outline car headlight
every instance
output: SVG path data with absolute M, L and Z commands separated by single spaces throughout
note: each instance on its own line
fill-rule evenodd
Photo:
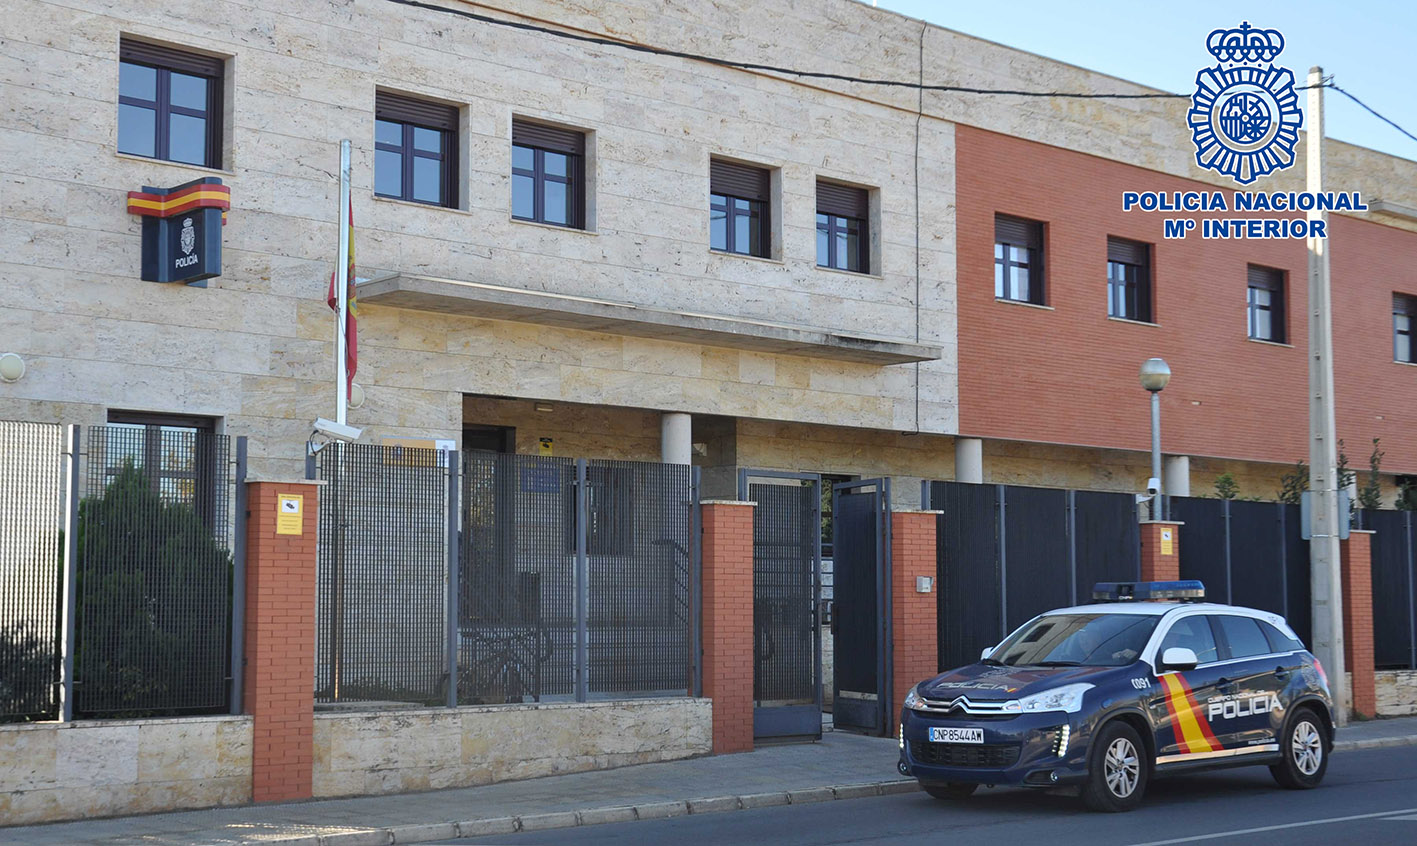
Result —
M 1031 713 L 1057 711 L 1075 713 L 1080 711 L 1084 694 L 1095 686 L 1088 683 L 1078 683 L 1057 688 L 1009 702 L 1005 705 L 1004 711 L 1014 713 Z
M 918 695 L 918 686 L 910 689 L 904 700 L 904 707 L 913 710 L 926 710 L 927 707 L 924 700 Z

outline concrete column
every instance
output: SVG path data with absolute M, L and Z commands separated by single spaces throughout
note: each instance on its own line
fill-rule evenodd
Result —
M 955 475 L 955 481 L 960 482 L 979 484 L 983 484 L 982 439 L 957 437 L 955 441 L 956 458 Z
M 937 571 L 936 532 L 938 511 L 893 512 L 891 518 L 892 608 L 892 659 L 893 699 L 890 705 L 890 730 L 893 735 L 898 730 L 899 712 L 907 692 L 919 682 L 938 673 L 937 588 L 935 581 Z M 929 579 L 928 588 L 922 592 L 920 578 Z
M 1173 581 L 1180 579 L 1179 566 L 1180 527 L 1185 524 L 1168 521 L 1145 521 L 1140 524 L 1141 534 L 1141 581 Z
M 689 413 L 664 412 L 661 417 L 661 434 L 662 438 L 661 453 L 663 463 L 682 464 L 687 465 L 692 463 L 692 417 Z
M 1342 593 L 1345 626 L 1344 639 L 1346 665 L 1351 678 L 1350 692 L 1353 715 L 1365 718 L 1376 717 L 1375 643 L 1374 638 L 1371 569 L 1371 544 L 1373 531 L 1351 530 L 1349 539 L 1340 541 L 1340 552 L 1342 572 Z
M 1164 456 L 1163 475 L 1163 493 L 1168 496 L 1190 497 L 1190 479 L 1189 456 L 1182 455 Z
M 313 744 L 313 705 L 315 643 L 318 485 L 314 482 L 253 482 L 248 484 L 247 587 L 245 622 L 244 710 L 253 716 L 252 798 L 253 802 L 301 800 L 312 796 Z M 299 497 L 298 520 L 291 521 L 291 511 L 281 505 L 292 497 Z M 278 524 L 277 515 L 285 515 L 286 520 Z
M 754 669 L 753 628 L 753 541 L 754 503 L 708 500 L 702 504 L 702 600 L 703 682 L 704 695 L 712 700 L 712 749 L 715 754 L 751 751 L 754 743 L 753 722 Z

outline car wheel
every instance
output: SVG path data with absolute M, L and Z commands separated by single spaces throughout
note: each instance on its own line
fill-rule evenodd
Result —
M 1081 794 L 1086 805 L 1094 810 L 1104 812 L 1120 812 L 1132 810 L 1140 804 L 1145 792 L 1150 768 L 1141 739 L 1136 730 L 1124 722 L 1114 721 L 1105 725 L 1093 743 L 1088 775 Z
M 979 785 L 975 783 L 953 783 L 946 783 L 922 784 L 922 789 L 934 799 L 958 801 L 968 799 L 977 789 Z
M 1326 772 L 1329 750 L 1322 721 L 1311 708 L 1300 708 L 1290 717 L 1280 738 L 1281 762 L 1270 767 L 1270 771 L 1278 784 L 1287 789 L 1309 789 L 1319 786 Z

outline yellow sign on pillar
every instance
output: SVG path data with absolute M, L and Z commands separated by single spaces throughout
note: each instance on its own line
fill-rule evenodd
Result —
M 1160 529 L 1160 555 L 1165 556 L 1175 555 L 1173 535 L 1174 529 L 1166 528 Z
M 546 456 L 550 456 L 554 455 L 554 439 L 550 437 L 541 437 L 539 440 L 539 455 Z
M 279 494 L 277 500 L 276 534 L 287 535 L 303 535 L 303 495 Z

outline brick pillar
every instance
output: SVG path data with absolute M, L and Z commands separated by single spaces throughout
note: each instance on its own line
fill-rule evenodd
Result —
M 1375 660 L 1371 568 L 1371 547 L 1372 531 L 1352 530 L 1349 539 L 1340 542 L 1345 649 L 1345 664 L 1351 679 L 1350 702 L 1355 715 L 1370 718 L 1376 716 Z
M 1141 548 L 1141 581 L 1174 581 L 1180 578 L 1179 564 L 1180 538 L 1180 528 L 1184 523 L 1167 521 L 1145 521 L 1140 524 Z
M 753 750 L 753 694 L 754 690 L 753 645 L 753 504 L 738 502 L 705 502 L 702 507 L 702 596 L 703 682 L 704 694 L 712 700 L 712 747 L 715 755 Z
M 252 764 L 252 793 L 254 802 L 309 798 L 312 794 L 314 677 L 317 543 L 316 539 L 317 485 L 311 482 L 253 482 L 248 484 L 247 585 L 245 643 L 245 711 L 254 717 Z M 284 497 L 301 496 L 299 534 L 278 533 L 277 519 Z
M 892 673 L 894 693 L 889 721 L 892 734 L 897 730 L 900 708 L 908 691 L 919 682 L 938 673 L 937 588 L 935 581 L 937 570 L 936 534 L 938 512 L 930 511 L 895 512 L 891 516 L 892 608 Z M 930 590 L 924 594 L 917 590 L 917 577 L 930 578 Z

